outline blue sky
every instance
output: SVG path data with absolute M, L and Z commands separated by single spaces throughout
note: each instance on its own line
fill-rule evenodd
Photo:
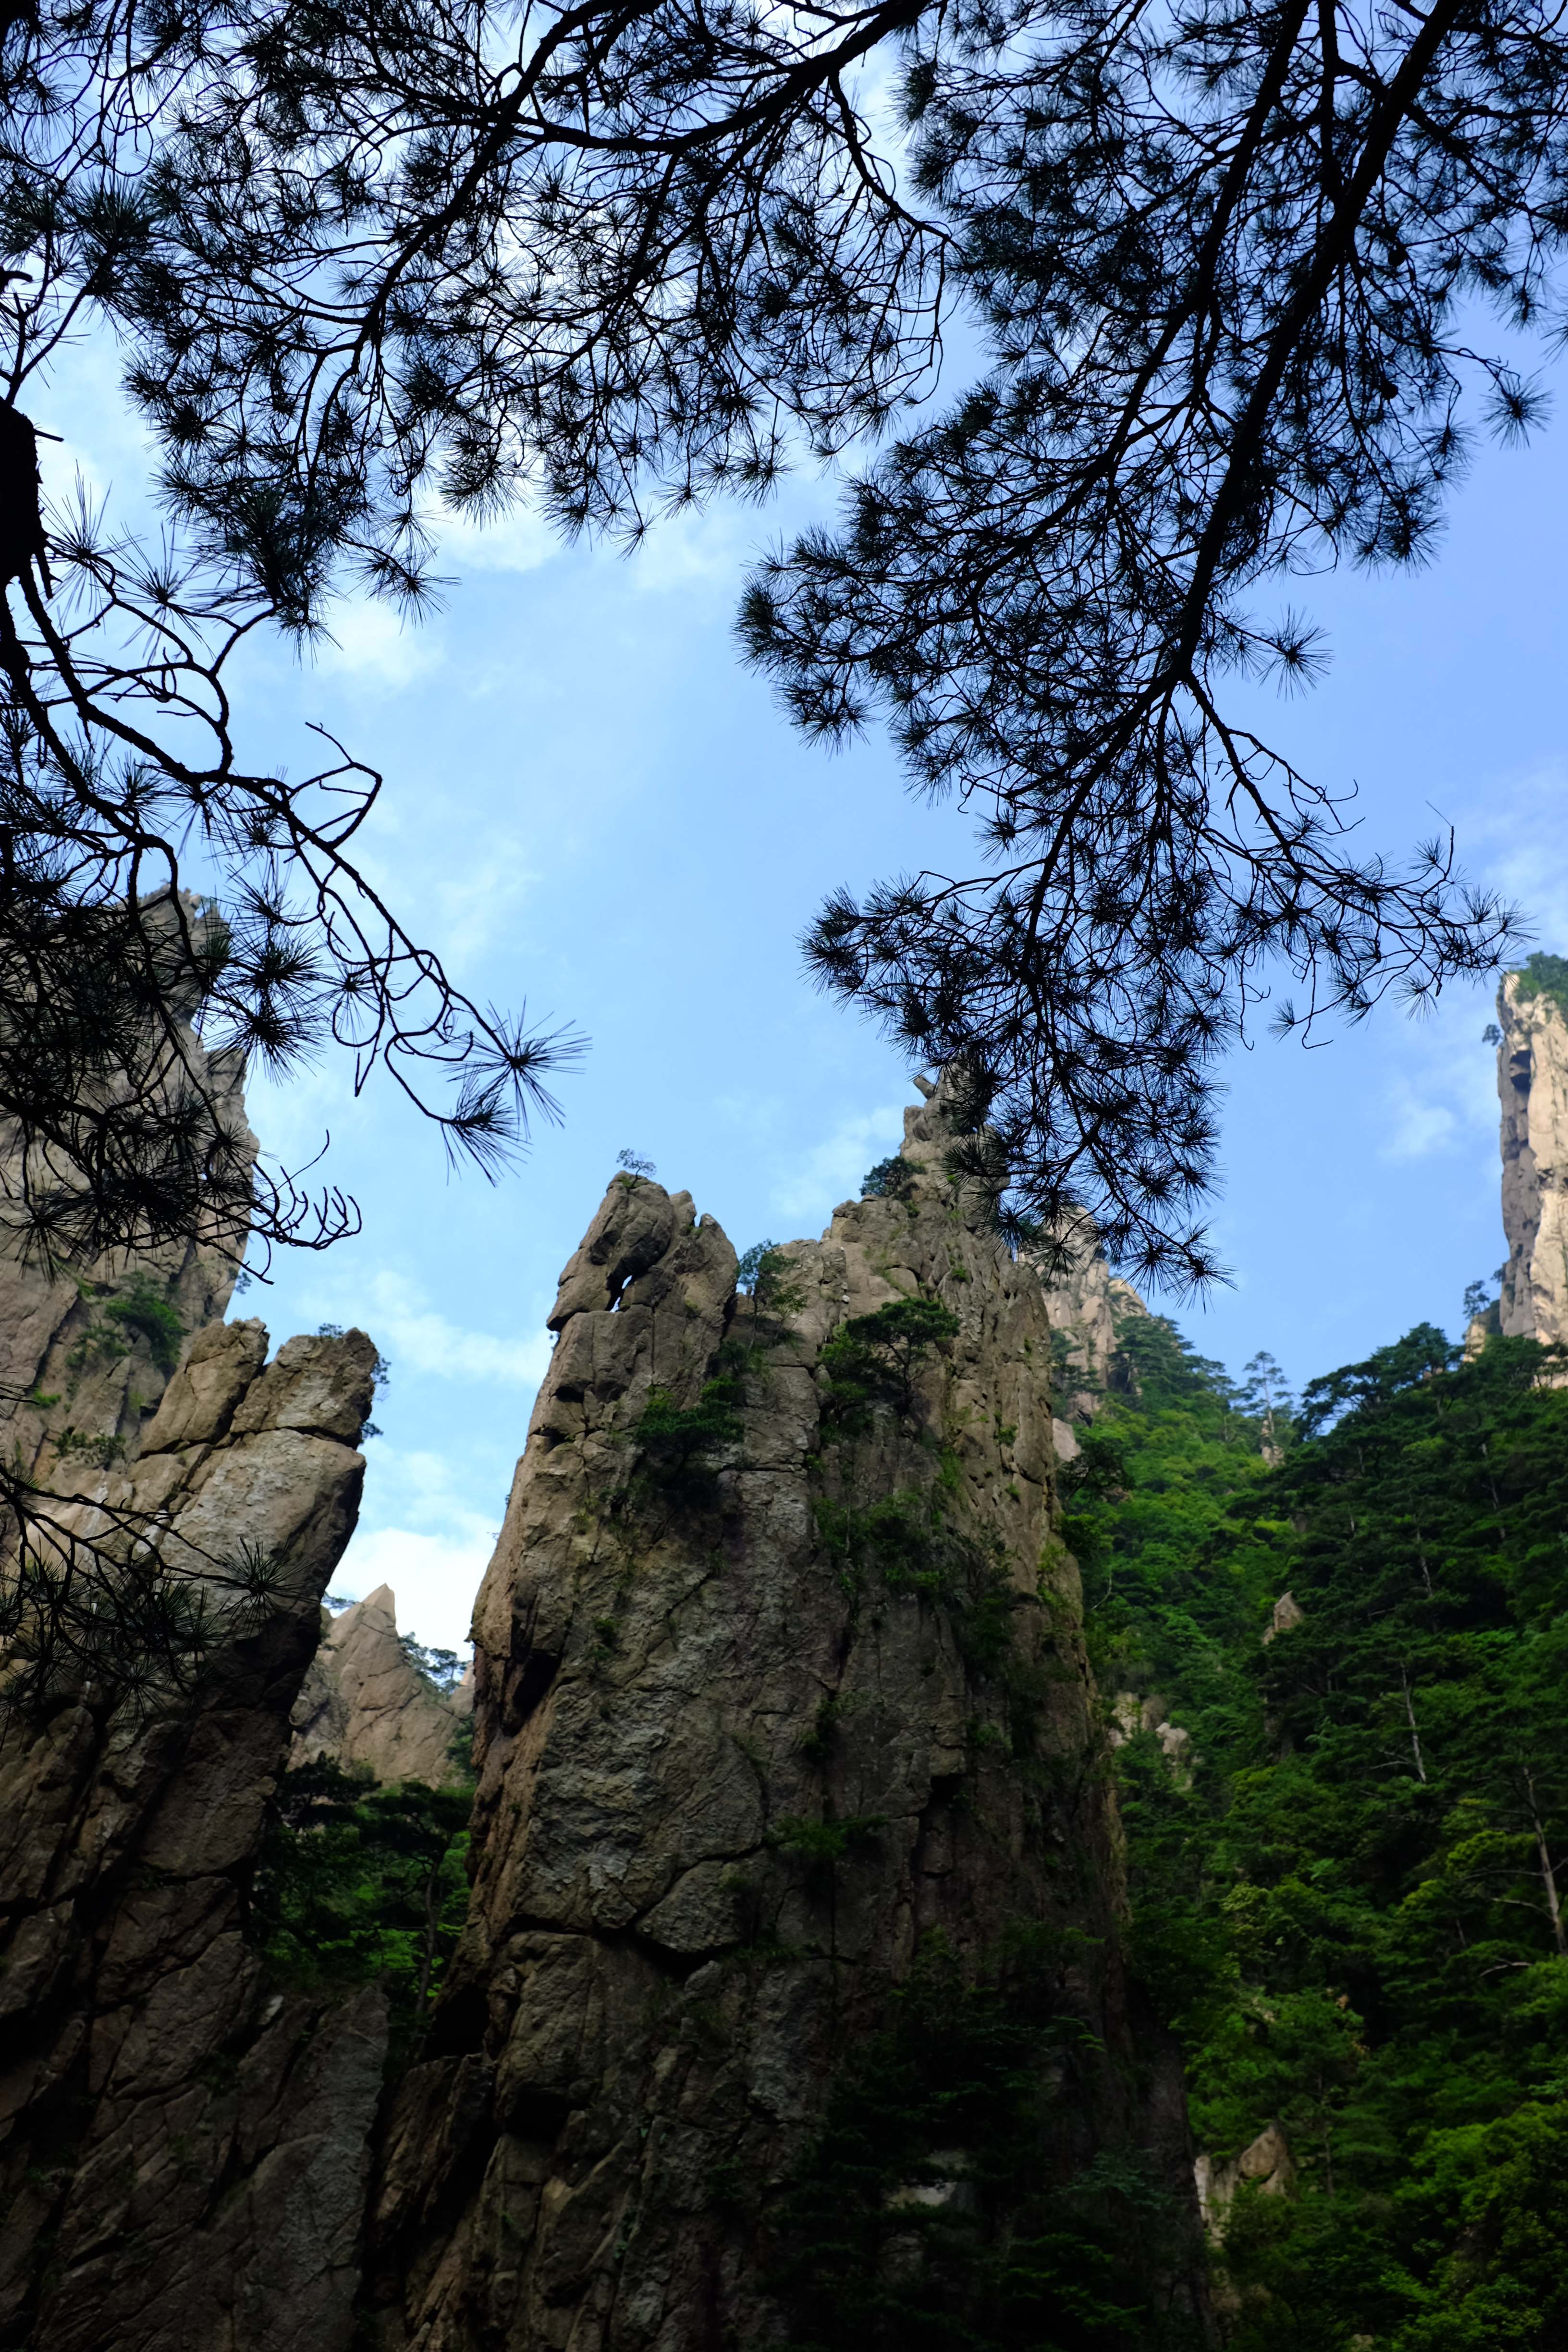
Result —
M 363 1523 L 336 1583 L 346 1593 L 391 1581 L 405 1629 L 456 1647 L 500 1515 L 547 1348 L 542 1318 L 624 1146 L 719 1217 L 737 1245 L 817 1232 L 870 1164 L 895 1148 L 910 1087 L 900 1060 L 866 1024 L 816 995 L 801 971 L 797 937 L 826 889 L 941 857 L 959 822 L 909 799 L 879 740 L 830 757 L 792 737 L 763 684 L 740 669 L 730 637 L 740 586 L 753 551 L 830 504 L 831 486 L 805 476 L 769 510 L 726 509 L 662 526 L 631 560 L 600 547 L 559 548 L 526 516 L 448 541 L 440 568 L 458 577 L 443 613 L 415 631 L 368 605 L 341 614 L 334 645 L 303 666 L 282 645 L 258 649 L 237 701 L 247 759 L 307 766 L 305 723 L 318 719 L 387 775 L 366 860 L 393 899 L 473 993 L 585 1030 L 593 1049 L 560 1087 L 565 1118 L 500 1185 L 447 1174 L 438 1138 L 384 1085 L 353 1102 L 343 1070 L 329 1064 L 287 1089 L 252 1088 L 252 1122 L 283 1160 L 308 1158 L 331 1132 L 331 1172 L 360 1200 L 365 1232 L 324 1257 L 283 1260 L 234 1310 L 263 1315 L 275 1340 L 329 1321 L 369 1329 L 393 1365 L 371 1444 Z M 1455 991 L 1423 1022 L 1391 1008 L 1313 1052 L 1262 1037 L 1230 1061 L 1216 1233 L 1234 1283 L 1177 1317 L 1196 1344 L 1234 1369 L 1268 1346 L 1299 1382 L 1428 1319 L 1457 1330 L 1464 1286 L 1500 1263 L 1495 1098 L 1486 990 Z M 1300 583 L 1290 600 L 1327 624 L 1333 667 L 1314 694 L 1268 710 L 1275 733 L 1316 779 L 1360 788 L 1366 838 L 1393 854 L 1451 820 L 1469 868 L 1520 898 L 1545 947 L 1568 947 L 1563 524 L 1568 455 L 1550 427 L 1528 451 L 1487 452 L 1458 499 L 1439 560 L 1418 576 Z M 47 422 L 68 436 L 50 462 L 57 484 L 77 466 L 128 511 L 143 467 L 103 352 L 85 349 Z

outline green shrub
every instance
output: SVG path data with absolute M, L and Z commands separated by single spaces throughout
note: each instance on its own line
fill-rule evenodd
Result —
M 271 1822 L 252 1890 L 249 1930 L 275 1982 L 311 1990 L 381 1981 L 391 1996 L 397 2032 L 405 2045 L 420 2030 L 466 1916 L 468 1825 L 472 1793 L 467 1789 L 431 1789 L 416 1782 L 384 1788 L 353 1778 L 330 1763 L 317 1763 L 281 1774 Z
M 645 1409 L 630 1434 L 640 1452 L 644 1474 L 658 1486 L 694 1493 L 710 1487 L 716 1474 L 708 1455 L 740 1440 L 743 1431 L 736 1408 L 744 1402 L 743 1384 L 728 1370 L 705 1383 L 694 1406 L 681 1408 L 669 1391 L 658 1386 L 650 1390 Z
M 149 1279 L 137 1276 L 121 1295 L 109 1300 L 102 1310 L 105 1317 L 127 1331 L 144 1337 L 154 1363 L 164 1372 L 172 1372 L 177 1364 L 184 1333 L 183 1321 L 175 1309 Z
M 914 1166 L 900 1155 L 878 1162 L 864 1177 L 861 1187 L 862 1197 L 907 1200 L 912 1192 L 918 1175 Z
M 1058 2002 L 1061 1952 L 1036 1930 L 976 1970 L 964 1969 L 940 1936 L 926 1939 L 909 1979 L 891 1995 L 884 2026 L 851 2052 L 840 2071 L 823 2128 L 789 2189 L 777 2222 L 783 2253 L 774 2282 L 793 2321 L 795 2352 L 1119 2352 L 1149 2339 L 1150 2300 L 1144 2283 L 1170 2218 L 1136 2163 L 1110 2157 L 1075 2166 L 1056 2102 L 1094 2049 L 1091 2036 Z M 921 2189 L 957 2179 L 961 2193 L 944 2202 L 922 2200 Z
M 1521 983 L 1519 992 L 1522 998 L 1544 996 L 1568 1014 L 1568 960 L 1557 955 L 1538 951 L 1530 956 L 1515 975 Z
M 153 1362 L 167 1374 L 177 1366 L 185 1329 L 179 1314 L 147 1276 L 137 1276 L 121 1292 L 105 1299 L 99 1314 L 79 1336 L 67 1359 L 71 1370 L 79 1372 L 90 1363 L 117 1360 L 131 1353 L 136 1337 L 143 1339 Z M 84 1285 L 80 1293 L 84 1299 L 94 1294 Z
M 1083 1567 L 1091 1651 L 1102 1690 L 1158 1694 L 1191 1736 L 1189 1774 L 1178 1780 L 1152 1733 L 1138 1732 L 1116 1751 L 1134 1916 L 1133 1954 L 1144 1988 L 1182 2040 L 1199 2145 L 1230 2159 L 1271 2122 L 1284 2127 L 1295 2159 L 1294 2195 L 1238 2194 L 1226 2229 L 1230 2352 L 1342 2352 L 1359 2339 L 1390 2352 L 1538 2352 L 1568 2340 L 1560 2221 L 1568 2190 L 1568 1976 L 1556 1906 L 1568 1844 L 1568 1390 L 1557 1384 L 1563 1353 L 1500 1335 L 1473 1362 L 1429 1325 L 1307 1384 L 1291 1443 L 1272 1468 L 1259 1454 L 1260 1403 L 1159 1328 L 1134 1336 L 1137 1384 L 1101 1408 L 1102 1454 L 1079 1464 L 1071 1541 Z M 1300 1621 L 1274 1634 L 1273 1604 L 1289 1591 Z
M 771 1239 L 752 1245 L 740 1259 L 737 1269 L 737 1287 L 752 1296 L 760 1312 L 784 1319 L 800 1312 L 806 1303 L 805 1290 L 792 1278 L 792 1263 Z
M 829 1377 L 821 1412 L 825 1424 L 838 1434 L 852 1434 L 868 1425 L 871 1407 L 878 1401 L 892 1402 L 905 1413 L 912 1410 L 914 1367 L 937 1346 L 957 1335 L 960 1319 L 938 1301 L 917 1297 L 890 1302 L 872 1314 L 847 1320 L 824 1346 L 818 1362 Z
M 443 1696 L 450 1694 L 461 1681 L 465 1671 L 464 1662 L 458 1654 L 445 1649 L 427 1647 L 410 1634 L 399 1634 L 399 1648 L 405 1661 L 428 1687 Z

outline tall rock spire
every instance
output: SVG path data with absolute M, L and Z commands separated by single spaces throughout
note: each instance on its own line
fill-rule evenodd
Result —
M 1568 960 L 1536 954 L 1521 971 L 1507 974 L 1499 995 L 1498 1081 L 1501 1112 L 1502 1214 L 1510 1255 L 1502 1276 L 1500 1315 L 1502 1332 L 1551 1343 L 1568 1339 Z
M 910 1110 L 897 1191 L 840 1207 L 823 1240 L 786 1244 L 738 1297 L 734 1250 L 687 1194 L 618 1177 L 563 1278 L 551 1324 L 559 1335 L 477 1612 L 473 1906 L 426 2049 L 392 2098 L 370 2242 L 380 2339 L 433 2352 L 660 2352 L 901 2340 L 899 2311 L 965 2312 L 994 2245 L 1078 2231 L 1195 2316 L 1195 2209 L 1175 2056 L 1142 2021 L 1124 1959 L 1125 1892 L 1104 1725 L 1085 1653 L 1079 1572 L 1058 1533 L 1052 1443 L 1051 1325 L 1037 1274 L 1010 1257 L 983 1204 L 949 1181 L 940 1102 Z M 1146 2233 L 1096 2183 L 1138 2176 L 1167 2221 Z M 987 2063 L 981 2042 L 1007 2052 L 1007 2082 L 967 2104 L 950 2086 Z

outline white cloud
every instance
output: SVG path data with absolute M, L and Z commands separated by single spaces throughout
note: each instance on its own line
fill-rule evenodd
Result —
M 1463 813 L 1458 830 L 1484 879 L 1516 902 L 1533 936 L 1531 943 L 1550 952 L 1562 952 L 1568 944 L 1568 841 L 1562 820 L 1568 782 L 1562 765 L 1552 761 L 1520 777 L 1489 781 Z
M 521 502 L 486 523 L 447 509 L 433 520 L 437 541 L 439 568 L 524 573 L 538 569 L 561 551 L 562 539 L 535 507 Z
M 729 497 L 704 508 L 683 507 L 669 514 L 648 509 L 648 529 L 640 542 L 628 551 L 610 541 L 588 541 L 590 560 L 639 593 L 659 593 L 696 582 L 731 582 L 752 553 L 759 533 L 758 510 L 738 499 Z M 430 518 L 442 570 L 526 573 L 539 569 L 562 553 L 568 543 L 536 504 L 524 499 L 490 520 L 482 522 L 445 509 Z
M 333 608 L 330 623 L 331 636 L 318 640 L 309 658 L 314 669 L 324 676 L 367 679 L 394 689 L 414 684 L 442 665 L 446 652 L 437 629 L 431 623 L 407 619 L 384 602 L 362 596 L 344 600 Z
M 496 1531 L 471 1525 L 459 1531 L 438 1535 L 395 1526 L 356 1533 L 332 1581 L 332 1592 L 358 1601 L 382 1584 L 391 1586 L 395 1597 L 398 1627 L 428 1645 L 459 1651 L 466 1648 L 474 1599 L 493 1548 Z
M 458 1326 L 426 1306 L 424 1293 L 401 1275 L 383 1269 L 356 1289 L 369 1301 L 369 1314 L 380 1345 L 397 1368 L 426 1376 L 473 1382 L 500 1382 L 523 1387 L 537 1386 L 549 1362 L 551 1348 L 550 1335 L 536 1330 L 524 1339 L 510 1339 Z
M 1380 1150 L 1379 1158 L 1397 1162 L 1423 1158 L 1453 1143 L 1459 1124 L 1452 1108 L 1443 1104 L 1421 1100 L 1411 1087 L 1403 1085 L 1394 1090 L 1393 1129 Z
M 1378 1154 L 1385 1162 L 1409 1161 L 1483 1144 L 1495 1139 L 1498 1114 L 1493 1055 L 1481 1037 L 1491 1011 L 1489 986 L 1455 985 L 1428 1013 L 1386 1033 L 1382 1065 L 1388 1073 L 1387 1096 L 1388 1126 Z
M 808 1223 L 824 1224 L 836 1205 L 857 1193 L 867 1169 L 896 1152 L 901 1140 L 903 1103 L 881 1107 L 842 1121 L 835 1131 L 787 1168 L 769 1196 L 779 1215 Z
M 383 1583 L 395 1594 L 399 1629 L 434 1646 L 458 1649 L 466 1643 L 474 1597 L 496 1542 L 504 1508 L 506 1484 L 499 1464 L 468 1458 L 461 1462 L 429 1449 L 397 1450 L 385 1441 L 372 1446 L 363 1518 L 332 1580 L 332 1591 L 356 1601 Z M 475 1494 L 490 1497 L 489 1511 L 474 1508 Z

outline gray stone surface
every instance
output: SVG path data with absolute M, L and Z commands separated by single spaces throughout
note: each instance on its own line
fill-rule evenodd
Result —
M 796 1303 L 772 1315 L 734 1292 L 735 1254 L 718 1226 L 654 1184 L 616 1181 L 560 1286 L 556 1346 L 476 1614 L 476 1802 L 473 1906 L 425 2056 L 399 2086 L 384 2126 L 370 2284 L 380 2343 L 430 2352 L 666 2352 L 782 2344 L 787 2326 L 768 2276 L 766 2217 L 820 2118 L 841 2053 L 873 2024 L 930 1933 L 973 1958 L 1018 1923 L 1075 1932 L 1059 1990 L 1098 2041 L 1057 2121 L 1064 2148 L 1134 2142 L 1180 2200 L 1193 2196 L 1179 2077 L 1132 2026 L 1120 1948 L 1125 1896 L 1100 1715 L 1082 1645 L 1078 1572 L 1054 1529 L 1050 1323 L 1039 1282 L 943 1178 L 940 1105 L 906 1115 L 915 1195 L 842 1207 L 824 1238 L 783 1252 Z M 965 1654 L 957 1612 L 825 1545 L 822 1515 L 903 1494 L 929 1514 L 939 1488 L 947 1528 L 998 1567 L 1038 1710 L 1032 1769 L 1015 1769 L 1008 1695 Z M 835 1443 L 822 1348 L 845 1319 L 914 1297 L 942 1301 L 960 1329 L 916 1366 L 908 1412 L 889 1402 L 852 1442 Z M 725 1371 L 740 1384 L 739 1433 L 709 1452 L 711 1477 L 682 1492 L 651 1477 L 636 1430 L 656 1388 L 686 1410 Z M 826 1867 L 801 1857 L 800 1824 L 862 1823 Z M 764 2218 L 739 2221 L 713 2191 L 720 2173 L 744 2182 Z
M 400 1647 L 394 1592 L 384 1584 L 323 1625 L 321 1641 L 294 1709 L 291 1765 L 328 1759 L 348 1771 L 365 1771 L 383 1783 L 412 1780 L 440 1786 L 461 1777 L 451 1750 L 454 1736 L 473 1709 L 471 1674 L 450 1694 L 438 1693 L 419 1674 Z
M 1510 1252 L 1502 1277 L 1500 1313 L 1502 1332 L 1552 1342 L 1568 1341 L 1568 1021 L 1552 997 L 1524 993 L 1519 974 L 1509 974 L 1500 990 L 1498 1066 L 1502 1165 L 1502 1215 Z
M 380 1992 L 333 1998 L 270 1991 L 244 1930 L 246 1901 L 299 1687 L 316 1642 L 321 1594 L 353 1529 L 364 1465 L 355 1445 L 370 1407 L 376 1349 L 362 1333 L 288 1342 L 270 1369 L 260 1322 L 221 1323 L 233 1268 L 221 1253 L 193 1246 L 95 1270 L 84 1288 L 0 1255 L 0 1360 L 10 1391 L 0 1409 L 3 1440 L 63 1502 L 62 1522 L 89 1537 L 122 1512 L 226 1607 L 226 1572 L 246 1550 L 268 1555 L 278 1572 L 277 1595 L 261 1614 L 221 1627 L 195 1697 L 148 1718 L 87 1681 L 61 1695 L 43 1717 L 0 1719 L 0 2346 L 51 2352 L 340 2352 L 351 2332 L 366 2176 L 387 2037 Z M 173 1376 L 155 1359 L 172 1327 L 114 1317 L 113 1301 L 153 1299 L 171 1307 L 184 1336 Z

